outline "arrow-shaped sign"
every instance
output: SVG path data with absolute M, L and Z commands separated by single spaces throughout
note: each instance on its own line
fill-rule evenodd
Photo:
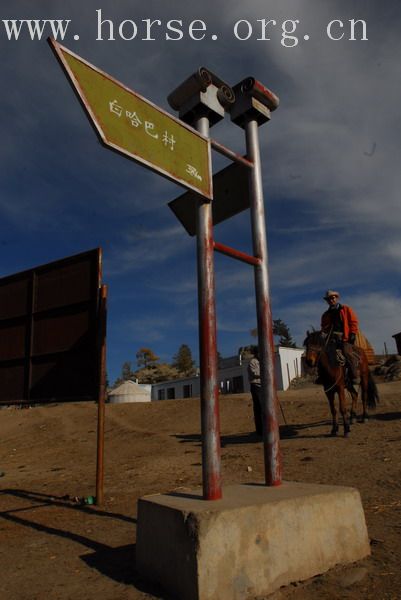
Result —
M 201 194 L 207 198 L 212 199 L 211 155 L 210 141 L 190 127 L 167 113 L 58 43 L 51 38 L 49 42 L 86 111 L 98 134 L 102 143 L 111 148 L 178 183 Z

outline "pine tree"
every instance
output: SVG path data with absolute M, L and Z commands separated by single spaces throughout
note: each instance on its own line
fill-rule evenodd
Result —
M 131 362 L 128 361 L 123 363 L 122 368 L 121 378 L 124 382 L 125 381 L 133 379 L 134 375 L 134 374 L 131 367 Z
M 273 335 L 279 337 L 278 345 L 286 347 L 296 348 L 296 345 L 292 337 L 288 325 L 280 319 L 276 319 L 278 320 L 273 320 Z M 251 330 L 251 334 L 253 337 L 257 337 L 257 328 Z
M 115 380 L 112 386 L 112 389 L 116 388 L 122 384 L 126 381 L 135 379 L 135 374 L 132 370 L 131 366 L 131 362 L 127 361 L 123 363 L 121 371 L 121 375 Z
M 284 347 L 288 347 L 295 348 L 296 345 L 290 333 L 289 327 L 280 319 L 276 319 L 278 320 L 273 320 L 273 334 L 279 337 L 279 345 Z
M 179 349 L 177 353 L 173 358 L 172 366 L 177 369 L 178 372 L 187 376 L 195 375 L 195 363 L 192 357 L 191 351 L 188 345 L 182 344 Z

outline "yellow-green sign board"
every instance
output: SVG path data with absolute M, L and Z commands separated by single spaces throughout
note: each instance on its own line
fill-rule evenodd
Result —
M 190 127 L 178 120 L 59 44 L 53 40 L 49 41 L 75 90 L 78 94 L 103 143 L 112 148 L 188 188 L 193 190 L 210 199 L 212 198 L 212 189 L 210 141 Z

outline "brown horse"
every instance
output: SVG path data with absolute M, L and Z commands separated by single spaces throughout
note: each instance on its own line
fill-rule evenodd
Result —
M 338 429 L 337 414 L 335 404 L 335 394 L 337 393 L 339 400 L 339 408 L 343 419 L 344 429 L 344 436 L 348 437 L 350 430 L 350 425 L 356 419 L 356 408 L 358 396 L 358 392 L 354 387 L 348 376 L 346 366 L 343 361 L 339 365 L 336 341 L 328 337 L 324 337 L 320 331 L 314 331 L 311 333 L 307 332 L 307 336 L 304 342 L 306 348 L 305 357 L 306 364 L 310 367 L 318 367 L 324 390 L 328 399 L 332 416 L 332 426 L 331 435 L 336 436 Z M 360 383 L 363 409 L 362 422 L 366 422 L 368 418 L 367 408 L 375 408 L 379 398 L 376 385 L 369 370 L 368 363 L 365 352 L 360 347 L 352 347 L 358 358 L 360 377 Z M 350 392 L 352 400 L 350 415 L 348 414 L 345 390 Z

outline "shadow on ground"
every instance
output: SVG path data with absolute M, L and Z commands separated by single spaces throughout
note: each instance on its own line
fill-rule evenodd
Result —
M 103 575 L 119 583 L 132 586 L 145 593 L 150 594 L 170 600 L 156 585 L 145 581 L 137 574 L 135 565 L 136 553 L 136 545 L 132 544 L 119 547 L 113 547 L 72 531 L 39 523 L 35 520 L 38 509 L 51 506 L 56 506 L 89 514 L 96 519 L 105 517 L 121 519 L 135 525 L 137 520 L 121 514 L 102 511 L 97 508 L 70 504 L 64 497 L 58 497 L 47 494 L 15 489 L 5 489 L 0 492 L 1 496 L 7 496 L 11 498 L 28 500 L 32 503 L 28 506 L 11 508 L 0 512 L 0 519 L 30 529 L 39 533 L 70 540 L 80 545 L 93 550 L 91 554 L 78 555 L 83 562 Z
M 310 439 L 317 438 L 315 439 L 331 437 L 329 431 L 317 434 L 309 433 L 302 435 L 302 432 L 312 431 L 317 428 L 324 427 L 331 428 L 331 420 L 321 420 L 316 422 L 292 425 L 290 424 L 280 425 L 279 430 L 281 439 L 302 439 L 306 438 Z M 262 441 L 262 437 L 254 432 L 248 432 L 221 436 L 221 446 L 226 447 L 231 445 L 257 443 Z M 179 440 L 180 443 L 201 445 L 201 435 L 197 433 L 193 434 L 175 434 L 172 436 Z
M 401 412 L 389 412 L 387 413 L 382 413 L 370 415 L 369 419 L 376 420 L 386 421 L 397 420 L 401 420 Z
M 55 506 L 82 512 L 88 514 L 95 515 L 101 517 L 107 517 L 122 520 L 131 523 L 136 523 L 136 519 L 119 513 L 108 512 L 101 509 L 96 506 L 88 506 L 72 499 L 67 495 L 59 496 L 18 489 L 4 489 L 0 491 L 0 496 L 9 496 L 21 499 L 28 500 L 35 502 L 32 506 L 22 510 L 29 510 L 41 507 L 50 506 Z M 0 513 L 0 517 L 21 510 L 21 509 L 9 510 Z

